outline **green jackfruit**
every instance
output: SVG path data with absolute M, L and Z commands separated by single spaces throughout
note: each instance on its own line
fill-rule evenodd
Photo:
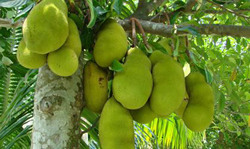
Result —
M 184 112 L 183 116 L 183 120 L 185 124 L 189 129 L 193 131 L 198 132 L 205 130 L 211 123 L 213 119 L 214 108 L 213 105 L 207 106 L 203 106 L 195 104 L 188 104 Z
M 50 52 L 54 51 L 58 49 L 63 45 L 66 40 L 68 36 L 69 31 L 67 16 L 67 6 L 64 0 L 43 0 L 32 9 L 24 22 L 23 27 L 23 34 L 24 40 L 28 49 L 32 52 L 40 54 L 46 54 Z
M 158 50 L 157 51 L 153 51 L 149 58 L 150 58 L 150 60 L 152 64 L 152 66 L 153 66 L 160 61 L 164 59 L 167 59 L 169 57 L 167 55 Z
M 84 98 L 86 102 L 86 107 L 92 111 L 98 113 L 99 113 L 102 111 L 103 107 L 106 102 L 108 98 L 108 75 L 107 71 L 106 71 L 98 66 L 98 65 L 90 61 L 85 65 L 84 70 L 83 84 L 84 86 Z
M 68 18 L 69 28 L 69 35 L 67 39 L 63 45 L 64 47 L 68 47 L 75 51 L 75 52 L 77 55 L 79 57 L 81 53 L 82 47 L 82 46 L 79 33 L 78 30 L 78 29 L 75 23 L 72 19 Z
M 169 55 L 172 55 L 171 41 L 171 39 L 169 38 L 164 38 L 158 42 L 161 46 L 163 46 Z
M 35 69 L 40 67 L 44 65 L 46 62 L 47 55 L 44 55 L 31 52 L 26 46 L 24 40 L 21 40 L 19 44 L 19 46 L 17 52 L 17 59 L 20 64 L 25 67 L 31 69 Z
M 187 99 L 183 99 L 183 100 L 180 106 L 175 112 L 181 119 L 183 116 L 183 114 L 187 106 L 188 102 L 188 100 Z
M 99 135 L 101 146 L 102 149 L 135 149 L 134 140 L 134 129 L 132 116 L 130 114 L 129 110 L 126 109 L 119 103 L 113 98 L 111 98 L 106 102 L 101 114 L 99 124 Z
M 132 119 L 140 123 L 144 124 L 149 123 L 156 118 L 157 118 L 157 114 L 156 114 L 152 111 L 150 107 L 149 102 L 147 102 L 142 108 L 135 110 L 130 110 L 131 116 L 134 118 Z
M 183 114 L 183 120 L 187 127 L 193 131 L 197 132 L 205 130 L 211 123 L 213 118 L 214 108 L 214 98 L 213 91 L 210 85 L 205 82 L 205 79 L 203 75 L 197 72 L 196 73 L 192 73 L 187 76 L 186 79 L 186 84 L 187 90 L 189 97 L 189 101 L 187 106 Z
M 64 77 L 73 75 L 76 71 L 78 68 L 78 58 L 76 54 L 72 49 L 65 47 L 61 47 L 61 48 L 55 51 L 48 54 L 48 65 L 51 70 L 51 71 L 60 76 L 64 76 Z
M 185 79 L 186 83 L 187 92 L 190 93 L 190 88 L 191 90 L 194 85 L 195 87 L 195 84 L 201 84 L 206 83 L 205 77 L 200 73 L 198 72 L 194 72 L 190 73 Z
M 120 102 L 125 108 L 130 109 L 138 109 L 145 105 L 151 93 L 153 84 L 151 72 L 151 66 L 150 61 L 145 54 L 138 52 L 131 52 L 127 57 L 126 61 L 124 65 L 124 70 L 121 72 L 116 73 L 113 80 L 113 93 L 116 100 Z M 139 49 L 130 49 L 133 50 L 141 50 Z
M 168 115 L 172 113 L 176 110 L 177 110 L 181 103 L 184 98 L 186 92 L 185 87 L 184 73 L 182 67 L 171 57 L 167 55 L 166 55 L 162 57 L 159 57 L 159 61 L 155 63 L 152 70 L 153 76 L 154 87 L 150 98 L 150 106 L 151 108 L 156 114 L 161 115 Z M 151 57 L 150 55 L 150 59 L 152 59 Z M 157 58 L 152 58 L 155 59 Z
M 99 32 L 98 33 L 96 42 L 94 48 L 93 55 L 96 62 L 99 66 L 104 67 L 109 67 L 115 59 L 116 60 L 120 60 L 123 58 L 127 51 L 127 45 L 128 47 L 126 34 L 124 30 L 118 23 L 113 20 L 107 20 L 102 26 Z

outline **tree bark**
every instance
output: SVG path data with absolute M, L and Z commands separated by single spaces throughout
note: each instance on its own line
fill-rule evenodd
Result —
M 159 35 L 165 37 L 171 37 L 173 34 L 173 30 L 175 29 L 177 30 L 176 34 L 178 35 L 182 35 L 191 34 L 187 31 L 184 31 L 188 28 L 192 28 L 196 30 L 199 34 L 208 35 L 230 36 L 235 37 L 243 37 L 250 38 L 250 27 L 248 26 L 225 25 L 215 24 L 200 24 L 199 26 L 189 25 L 168 25 L 161 23 L 156 23 L 148 21 L 139 20 L 140 23 L 146 33 L 149 33 Z M 123 27 L 125 30 L 130 31 L 132 27 L 131 26 L 131 22 L 128 18 L 124 20 L 120 20 L 119 22 Z
M 60 77 L 51 72 L 47 65 L 44 65 L 39 71 L 37 82 L 36 89 L 34 104 L 34 119 L 32 139 L 32 143 L 31 148 L 34 149 L 75 149 L 79 148 L 81 136 L 79 124 L 80 120 L 80 115 L 83 107 L 82 92 L 82 69 L 79 68 L 75 74 L 71 76 L 67 77 Z

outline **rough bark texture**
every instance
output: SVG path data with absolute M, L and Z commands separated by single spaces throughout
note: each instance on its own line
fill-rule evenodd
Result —
M 32 149 L 74 149 L 79 148 L 80 138 L 81 138 L 79 125 L 80 119 L 80 114 L 82 110 L 83 105 L 82 94 L 82 69 L 79 68 L 77 72 L 73 75 L 69 77 L 60 77 L 51 72 L 47 65 L 44 65 L 39 71 L 37 82 L 35 98 L 34 109 L 34 119 L 32 139 Z
M 176 25 L 176 27 L 174 25 L 166 25 L 162 23 L 156 23 L 148 21 L 139 20 L 145 32 L 148 33 L 160 35 L 165 37 L 169 37 L 173 35 L 173 31 L 175 28 L 177 29 L 177 33 L 175 34 L 181 35 L 190 34 L 190 33 L 186 31 L 182 31 L 186 28 L 189 27 L 195 28 L 194 29 L 201 34 L 208 35 L 230 36 L 237 37 L 243 37 L 250 38 L 250 27 L 248 26 L 225 25 L 214 24 L 208 25 L 210 24 L 200 24 L 198 28 L 198 26 L 190 25 Z M 118 22 L 124 27 L 125 30 L 130 31 L 131 29 L 131 22 L 129 19 L 125 19 Z

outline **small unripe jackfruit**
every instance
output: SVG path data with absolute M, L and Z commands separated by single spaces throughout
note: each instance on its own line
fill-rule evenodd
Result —
M 153 84 L 151 72 L 150 70 L 151 66 L 150 61 L 147 57 L 147 56 L 142 53 L 138 52 L 131 52 L 127 57 L 126 61 L 124 65 L 124 70 L 121 72 L 117 72 L 114 77 L 113 82 L 113 93 L 116 100 L 120 102 L 125 108 L 130 109 L 138 109 L 145 105 L 151 93 Z M 141 49 L 137 49 L 135 50 L 139 50 Z
M 69 30 L 69 35 L 67 39 L 63 45 L 65 47 L 72 48 L 70 49 L 74 50 L 78 57 L 80 56 L 82 48 L 82 46 L 79 33 L 78 30 L 78 29 L 75 23 L 72 19 L 68 18 Z
M 121 60 L 124 56 L 126 53 L 128 44 L 127 43 L 127 39 L 126 34 L 124 30 L 118 23 L 113 20 L 107 20 L 102 26 L 99 32 L 98 33 L 97 38 L 93 52 L 94 58 L 97 64 L 102 67 L 109 67 L 115 59 L 116 60 Z
M 154 56 L 154 52 L 159 52 L 155 51 L 151 54 L 155 57 L 150 56 L 150 60 L 154 59 L 153 60 L 154 63 L 152 72 L 153 74 L 154 87 L 150 98 L 150 106 L 151 108 L 156 114 L 161 115 L 168 115 L 172 113 L 176 110 L 177 110 L 181 103 L 184 98 L 186 90 L 185 91 L 185 86 L 184 73 L 182 67 L 171 57 L 167 55 L 158 54 L 156 54 L 160 56 Z
M 99 113 L 102 111 L 103 107 L 106 102 L 108 98 L 108 76 L 107 71 L 102 68 L 101 68 L 96 64 L 90 61 L 85 65 L 83 75 L 84 75 L 83 79 L 84 91 L 84 98 L 86 102 L 86 107 L 92 111 L 98 113 Z
M 193 131 L 197 132 L 205 130 L 211 123 L 213 118 L 214 108 L 214 97 L 212 88 L 205 82 L 205 78 L 202 74 L 195 72 L 197 73 L 192 73 L 187 76 L 186 79 L 186 84 L 187 90 L 189 97 L 189 101 L 187 106 L 183 114 L 183 120 L 187 127 Z
M 64 0 L 43 0 L 32 9 L 24 22 L 23 27 L 23 34 L 24 40 L 28 49 L 32 52 L 40 54 L 46 54 L 50 52 L 54 51 L 58 49 L 63 45 L 66 40 L 68 36 L 69 31 L 67 16 L 67 6 Z
M 51 70 L 51 71 L 60 76 L 64 76 L 64 77 L 73 75 L 76 71 L 78 68 L 78 58 L 76 54 L 72 49 L 66 47 L 62 47 L 56 51 L 52 52 L 48 54 L 48 65 Z
M 19 44 L 19 46 L 17 52 L 17 59 L 20 64 L 25 67 L 30 69 L 34 69 L 38 68 L 42 66 L 46 63 L 46 60 L 47 56 L 45 55 L 34 53 L 29 50 L 26 46 L 24 40 L 21 40 Z
M 101 146 L 102 149 L 133 149 L 135 148 L 134 141 L 134 129 L 132 116 L 131 116 L 129 111 L 125 108 L 113 98 L 110 98 L 105 104 L 100 117 L 99 128 L 99 135 Z
M 133 120 L 134 120 L 140 123 L 144 124 L 149 123 L 156 118 L 157 118 L 157 114 L 156 114 L 152 111 L 148 102 L 141 108 L 136 110 L 130 110 L 131 116 L 132 114 Z

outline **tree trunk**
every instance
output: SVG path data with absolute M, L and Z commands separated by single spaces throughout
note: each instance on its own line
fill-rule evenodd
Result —
M 39 71 L 37 82 L 36 89 L 34 104 L 34 119 L 31 149 L 56 149 L 54 148 L 62 149 L 72 149 L 79 148 L 80 144 L 80 126 L 79 128 L 80 115 L 83 107 L 82 92 L 82 69 L 79 68 L 75 74 L 69 77 L 60 77 L 51 72 L 47 65 L 44 65 Z

